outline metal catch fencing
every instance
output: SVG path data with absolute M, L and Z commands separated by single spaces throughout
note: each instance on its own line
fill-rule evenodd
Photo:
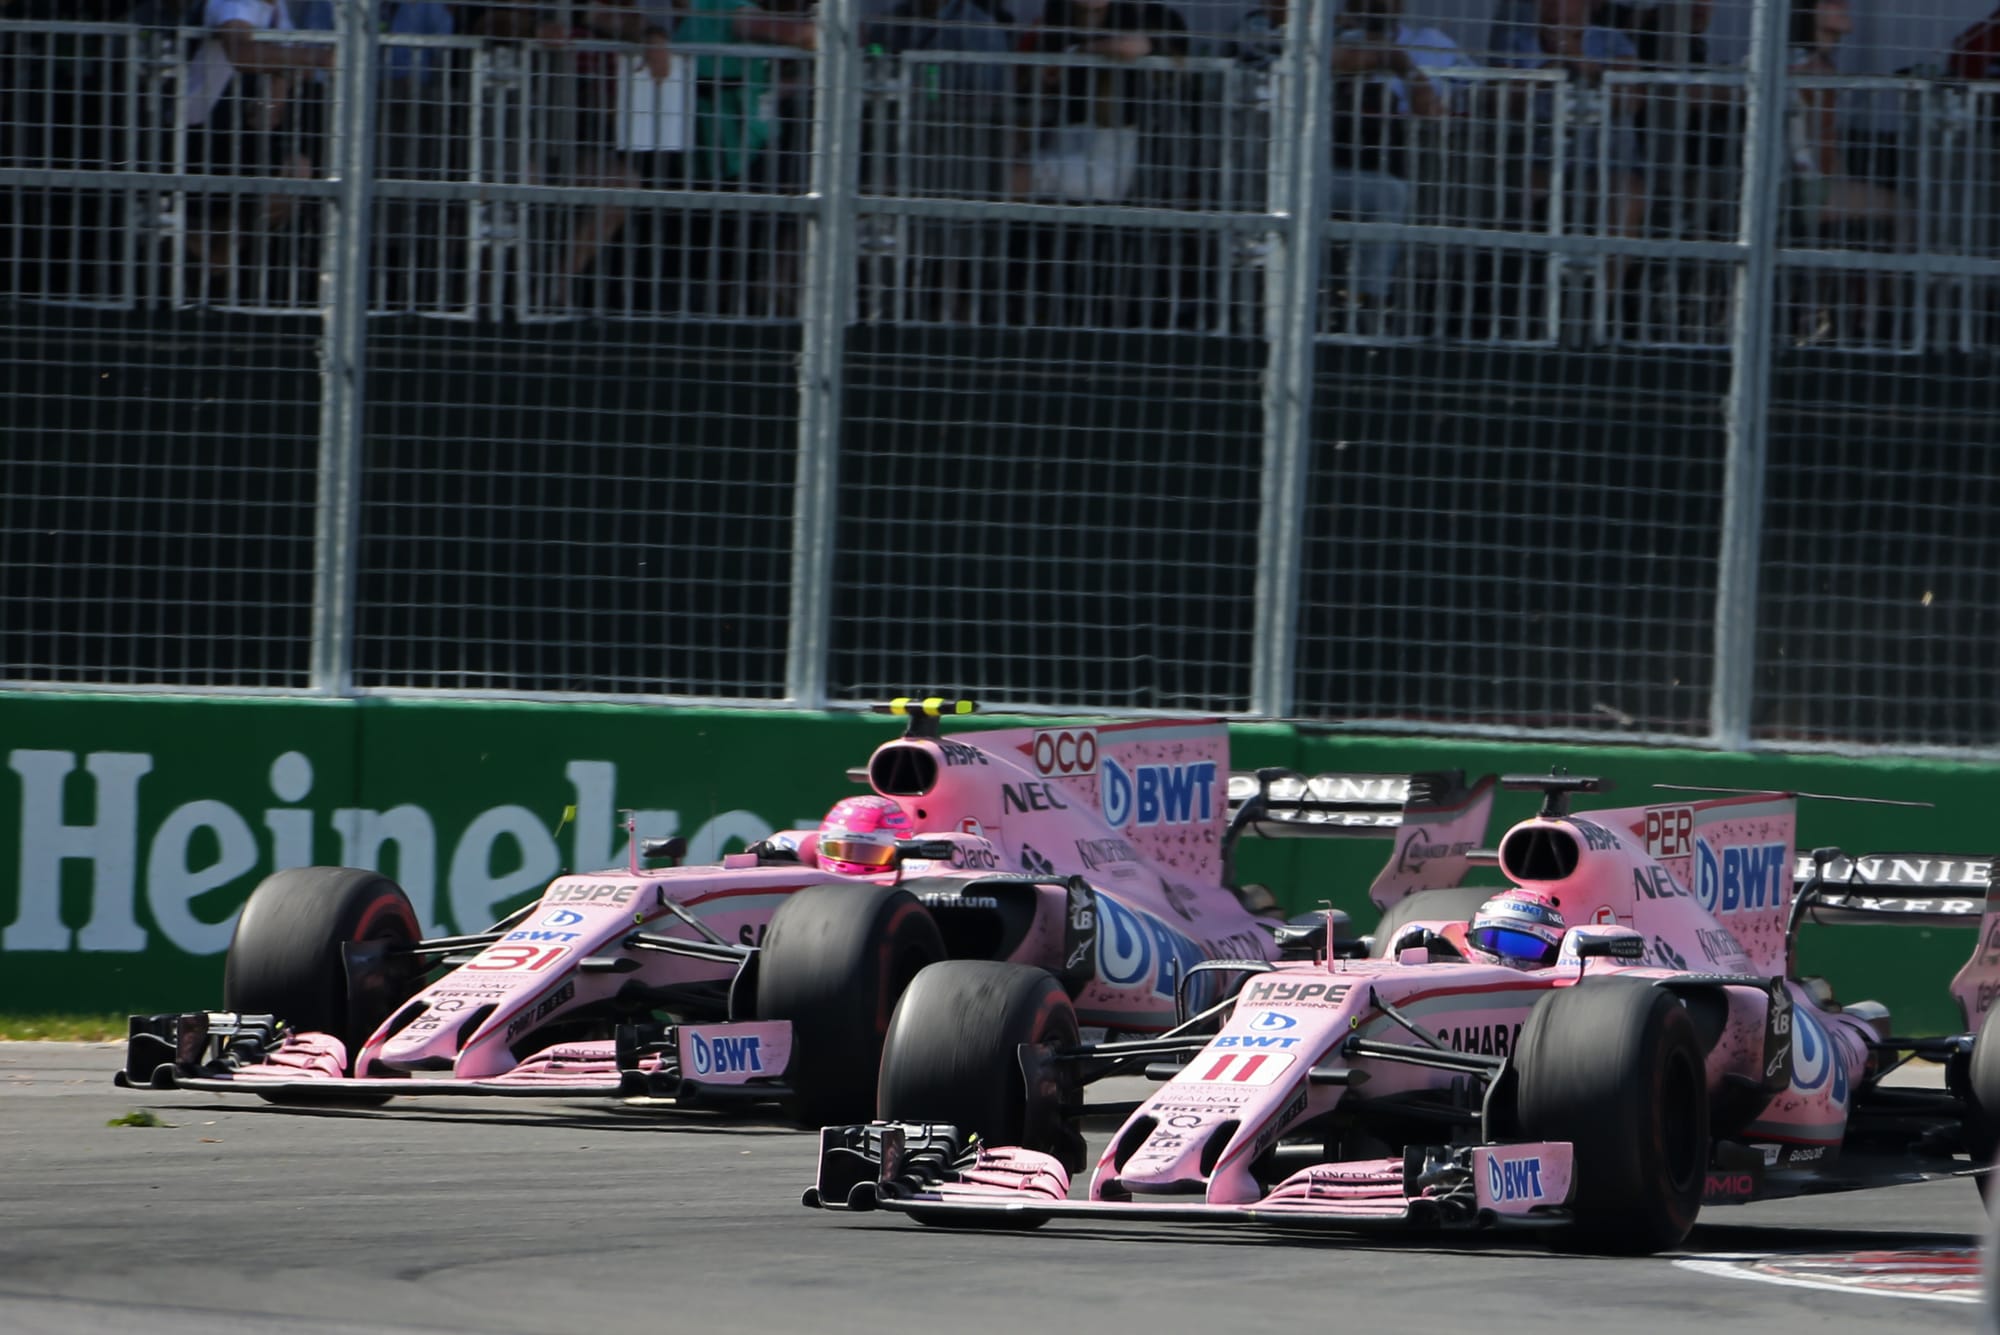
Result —
M 0 672 L 10 684 L 332 692 L 431 690 L 827 705 L 945 687 L 1015 708 L 1221 712 L 1414 729 L 1757 745 L 1993 749 L 2000 725 L 1979 652 L 2000 620 L 1993 542 L 1975 516 L 1990 492 L 1997 84 L 1787 74 L 1767 9 L 1744 67 L 1615 72 L 1588 86 L 1554 70 L 1440 68 L 1420 114 L 1400 81 L 1333 78 L 1319 15 L 1267 69 L 1231 59 L 872 50 L 850 4 L 822 5 L 815 49 L 382 35 L 362 0 L 343 0 L 338 31 L 258 37 L 338 55 L 237 93 L 228 130 L 188 114 L 212 33 L 107 24 L 0 23 L 0 326 L 17 429 L 0 486 Z M 1893 108 L 1899 148 L 1865 193 L 1816 180 L 1813 108 L 1851 97 Z

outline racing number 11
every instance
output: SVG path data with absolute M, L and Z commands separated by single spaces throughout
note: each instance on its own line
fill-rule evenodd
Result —
M 1246 1056 L 1242 1054 L 1232 1053 L 1222 1055 L 1208 1071 L 1196 1079 L 1202 1082 L 1253 1082 L 1257 1070 L 1271 1059 L 1268 1054 L 1257 1054 Z
M 482 955 L 463 966 L 473 970 L 538 972 L 547 969 L 567 953 L 567 946 L 510 944 L 490 946 Z

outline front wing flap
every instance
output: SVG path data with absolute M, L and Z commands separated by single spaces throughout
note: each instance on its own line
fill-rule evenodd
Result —
M 786 1022 L 729 1023 L 697 1026 L 617 1025 L 616 1039 L 558 1044 L 531 1055 L 503 1074 L 480 1079 L 456 1079 L 448 1073 L 357 1077 L 346 1075 L 350 1060 L 342 1041 L 333 1035 L 288 1029 L 272 1016 L 214 1011 L 130 1017 L 125 1065 L 113 1078 L 118 1087 L 249 1093 L 295 1100 L 394 1097 L 624 1098 L 670 1101 L 681 1108 L 783 1100 L 793 1093 L 783 1077 L 790 1062 L 790 1025 Z
M 1036 1226 L 1054 1217 L 1297 1226 L 1347 1230 L 1401 1226 L 1424 1228 L 1564 1224 L 1574 1192 L 1571 1145 L 1555 1142 L 1412 1150 L 1401 1158 L 1312 1165 L 1295 1172 L 1255 1202 L 1221 1205 L 1181 1196 L 1072 1201 L 1070 1174 L 1056 1157 L 1019 1147 L 987 1147 L 952 1125 L 880 1122 L 823 1128 L 817 1179 L 803 1199 L 812 1208 L 898 1211 L 923 1222 Z

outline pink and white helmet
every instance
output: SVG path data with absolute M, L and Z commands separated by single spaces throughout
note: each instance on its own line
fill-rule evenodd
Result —
M 1471 918 L 1466 942 L 1479 953 L 1497 958 L 1500 963 L 1519 968 L 1543 968 L 1555 962 L 1567 927 L 1554 898 L 1539 892 L 1518 888 L 1505 891 L 1486 901 Z
M 819 829 L 817 841 L 818 866 L 840 874 L 867 875 L 884 870 L 893 863 L 897 841 L 914 837 L 914 826 L 899 805 L 887 797 L 872 795 L 843 799 L 828 812 Z

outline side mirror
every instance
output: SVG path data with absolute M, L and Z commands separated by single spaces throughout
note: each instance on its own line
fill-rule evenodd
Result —
M 958 846 L 949 840 L 933 840 L 915 839 L 898 841 L 896 848 L 899 858 L 906 859 L 949 860 Z
M 677 860 L 684 857 L 687 851 L 687 840 L 681 836 L 647 839 L 641 841 L 640 850 L 642 856 L 649 859 L 662 858 Z
M 1576 954 L 1579 958 L 1607 957 L 1622 960 L 1636 960 L 1644 957 L 1645 943 L 1641 937 L 1620 935 L 1609 937 L 1588 937 L 1577 941 Z

